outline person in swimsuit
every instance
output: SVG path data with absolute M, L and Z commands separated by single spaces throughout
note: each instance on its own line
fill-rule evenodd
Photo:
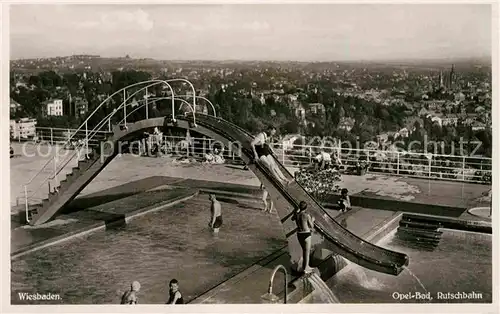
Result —
M 338 202 L 339 208 L 340 208 L 340 212 L 344 213 L 351 209 L 351 205 L 349 195 L 348 196 L 348 191 L 345 187 L 341 190 L 341 194 L 340 199 Z
M 272 155 L 272 150 L 268 143 L 270 137 L 276 133 L 276 128 L 273 126 L 269 126 L 267 130 L 258 134 L 251 143 L 252 148 L 254 155 L 255 160 L 261 160 L 271 172 L 274 176 L 283 186 L 288 184 L 293 180 L 288 180 L 281 171 Z
M 179 290 L 179 284 L 177 279 L 172 279 L 169 284 L 169 299 L 166 304 L 184 304 L 184 300 L 183 299 L 182 294 Z
M 140 289 L 140 284 L 138 281 L 134 281 L 131 285 L 131 288 L 122 295 L 121 302 L 120 304 L 137 304 L 138 299 L 137 298 L 137 293 Z
M 262 196 L 262 200 L 264 204 L 264 212 L 268 212 L 270 213 L 272 212 L 274 208 L 274 204 L 271 198 L 270 203 L 270 207 L 267 201 L 269 194 L 268 192 L 262 183 L 260 186 L 260 188 L 263 192 Z
M 221 209 L 221 205 L 219 201 L 216 198 L 215 194 L 211 194 L 210 193 L 209 198 L 211 202 L 211 219 L 209 223 L 209 226 L 212 230 L 214 234 L 218 234 L 220 228 L 223 222 L 222 218 Z
M 314 218 L 310 214 L 306 212 L 307 208 L 307 204 L 304 200 L 299 203 L 299 208 L 294 217 L 293 220 L 295 220 L 297 225 L 297 237 L 300 244 L 303 252 L 302 261 L 302 268 L 303 272 L 308 273 L 314 269 L 309 266 L 311 247 L 311 235 L 314 228 Z
M 341 160 L 339 152 L 335 152 L 333 155 L 332 160 L 333 158 L 333 164 L 332 162 L 334 169 L 335 169 L 340 171 L 343 165 Z
M 315 162 L 314 169 L 317 170 L 324 170 L 328 168 L 331 163 L 331 155 L 326 152 L 322 150 L 315 158 Z

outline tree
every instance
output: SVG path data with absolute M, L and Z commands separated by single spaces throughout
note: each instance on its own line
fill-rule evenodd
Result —
M 345 116 L 345 111 L 343 107 L 344 106 L 339 106 L 337 115 L 338 115 L 339 122 L 342 118 L 346 117 Z
M 128 70 L 130 71 L 116 71 L 112 72 L 113 91 L 117 91 L 127 86 L 144 81 L 151 80 L 151 74 L 146 72 L 140 71 Z M 144 87 L 145 86 L 138 86 L 137 89 Z
M 443 132 L 442 128 L 438 123 L 434 122 L 431 127 L 431 129 L 430 133 L 433 139 L 438 140 L 442 139 L 443 137 Z
M 481 143 L 480 151 L 475 153 L 477 154 L 481 154 L 481 153 L 488 157 L 492 157 L 492 130 L 490 129 L 485 129 L 487 130 L 482 130 L 477 132 L 474 134 L 475 136 Z
M 39 74 L 39 77 L 41 81 L 41 85 L 42 87 L 47 89 L 51 89 L 57 86 L 61 86 L 63 84 L 63 80 L 58 74 L 53 71 L 44 71 Z
M 285 134 L 295 134 L 299 133 L 299 122 L 297 119 L 293 119 L 285 123 L 281 129 L 281 132 Z
M 34 75 L 33 75 L 28 78 L 28 83 L 30 86 L 32 85 L 39 88 L 41 87 L 41 80 L 38 76 Z
M 74 96 L 78 94 L 79 88 L 80 79 L 76 73 L 65 73 L 63 76 L 63 83 L 68 89 L 71 95 Z

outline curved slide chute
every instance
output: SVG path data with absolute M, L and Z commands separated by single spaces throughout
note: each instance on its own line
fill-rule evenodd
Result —
M 341 255 L 351 261 L 364 267 L 377 271 L 394 275 L 398 275 L 409 262 L 408 255 L 382 248 L 365 241 L 338 224 L 319 203 L 295 181 L 287 186 L 281 185 L 266 168 L 258 162 L 252 164 L 253 154 L 250 144 L 253 138 L 247 131 L 235 125 L 220 118 L 196 114 L 196 124 L 209 129 L 225 138 L 238 143 L 241 147 L 241 156 L 264 185 L 275 202 L 277 210 L 283 224 L 287 226 L 289 231 L 285 233 L 288 239 L 292 261 L 299 262 L 301 251 L 296 236 L 292 236 L 296 231 L 295 223 L 290 221 L 294 210 L 300 201 L 307 201 L 310 214 L 315 218 L 315 229 L 321 236 L 325 246 L 333 252 Z M 278 159 L 274 156 L 276 162 L 285 176 L 290 179 L 294 176 L 280 163 Z M 192 122 L 189 117 L 184 120 Z

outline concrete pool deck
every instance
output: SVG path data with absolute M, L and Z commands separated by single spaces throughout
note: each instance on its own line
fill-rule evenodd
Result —
M 126 155 L 113 160 L 110 164 L 69 206 L 71 210 L 79 211 L 60 216 L 54 221 L 44 226 L 38 227 L 20 226 L 14 218 L 11 223 L 11 257 L 18 257 L 42 247 L 82 233 L 106 228 L 106 221 L 120 221 L 116 216 L 123 217 L 144 213 L 175 205 L 176 202 L 190 198 L 200 191 L 215 191 L 229 198 L 220 197 L 226 206 L 241 210 L 260 207 L 258 200 L 260 196 L 259 181 L 251 172 L 233 165 L 173 164 L 171 160 L 164 158 L 138 158 Z M 482 218 L 467 213 L 468 207 L 491 206 L 485 195 L 491 190 L 491 186 L 421 179 L 397 177 L 379 174 L 368 174 L 362 177 L 345 175 L 339 185 L 348 188 L 352 197 L 382 203 L 380 207 L 362 206 L 356 207 L 350 212 L 336 218 L 345 220 L 349 230 L 363 238 L 367 239 L 385 224 L 411 206 L 424 206 L 439 211 L 438 204 L 447 210 L 442 213 L 463 219 L 478 220 Z M 287 262 L 286 247 L 284 251 L 278 251 L 248 267 L 246 271 L 240 273 L 230 281 L 226 282 L 227 278 L 214 283 L 215 287 L 193 297 L 193 303 L 262 303 L 260 296 L 265 293 L 272 268 L 278 264 Z M 19 192 L 15 187 L 16 181 L 36 172 L 29 160 L 11 160 L 12 196 Z M 381 210 L 387 201 L 398 204 L 390 210 Z M 263 288 L 250 292 L 244 289 L 253 283 Z M 277 277 L 275 288 L 277 295 L 282 285 Z M 23 207 L 13 206 L 11 213 L 22 211 Z M 23 168 L 23 175 L 17 172 L 18 168 Z M 231 287 L 231 293 L 227 289 L 229 283 Z M 187 285 L 195 287 L 194 282 Z M 334 217 L 339 214 L 333 211 Z
M 289 266 L 290 262 L 286 248 L 278 251 L 255 264 L 241 273 L 191 301 L 192 304 L 238 304 L 249 303 L 251 304 L 270 303 L 262 299 L 262 295 L 267 292 L 268 285 L 272 271 L 276 266 L 280 265 Z M 401 213 L 390 211 L 373 210 L 364 208 L 352 208 L 354 209 L 342 215 L 336 217 L 339 221 L 342 220 L 346 223 L 347 229 L 359 236 L 363 239 L 375 243 L 397 226 L 398 217 L 400 217 Z M 283 298 L 284 289 L 283 275 L 279 275 L 275 277 L 273 288 L 273 293 Z M 303 299 L 306 295 L 300 297 L 297 301 Z M 291 276 L 293 280 L 297 276 Z M 255 289 L 249 289 L 251 287 Z
M 130 220 L 126 227 L 114 230 L 94 232 L 23 256 L 12 260 L 12 300 L 19 303 L 16 291 L 61 291 L 64 302 L 54 302 L 60 304 L 116 304 L 119 300 L 119 295 L 115 295 L 115 289 L 126 289 L 130 284 L 130 280 L 137 280 L 141 283 L 140 304 L 164 304 L 168 298 L 168 281 L 173 278 L 178 278 L 185 301 L 190 301 L 206 291 L 234 276 L 286 245 L 285 239 L 278 216 L 267 214 L 259 210 L 237 204 L 223 203 L 224 222 L 218 237 L 212 236 L 207 226 L 210 215 L 210 202 L 207 195 L 198 195 L 188 200 L 158 211 Z
M 266 291 L 270 274 L 273 268 L 279 264 L 288 265 L 287 246 L 249 265 L 242 271 L 236 273 L 232 272 L 230 277 L 218 278 L 219 282 L 212 282 L 215 286 L 204 292 L 199 290 L 198 295 L 193 295 L 191 303 L 217 303 L 221 304 L 250 303 L 262 303 L 261 295 Z M 95 227 L 98 217 L 91 219 L 90 215 L 97 212 L 117 214 L 117 208 L 120 208 L 119 213 L 136 213 L 132 209 L 138 205 L 137 199 L 147 198 L 152 203 L 161 200 L 165 203 L 174 199 L 192 195 L 193 189 L 165 189 L 165 185 L 157 188 L 118 200 L 61 217 L 59 222 L 67 220 L 67 224 L 56 224 L 47 228 L 26 228 L 16 229 L 18 235 L 22 232 L 30 233 L 36 230 L 40 234 L 44 234 L 48 239 L 44 242 L 60 241 L 60 234 L 55 229 L 62 233 L 76 229 L 80 232 L 86 228 L 90 230 Z M 354 208 L 350 212 L 340 215 L 336 215 L 339 221 L 343 220 L 349 230 L 368 240 L 373 240 L 373 236 L 382 237 L 384 233 L 376 233 L 392 221 L 393 225 L 397 224 L 399 213 L 391 211 L 372 210 L 364 208 Z M 240 211 L 256 210 L 255 215 L 266 216 L 275 221 L 271 224 L 277 228 L 280 227 L 278 216 L 260 213 L 261 205 L 250 201 L 241 200 L 237 203 L 227 203 L 222 200 L 223 210 Z M 206 196 L 199 195 L 182 203 L 197 205 L 202 210 L 208 209 L 208 200 Z M 182 279 L 185 294 L 191 293 L 192 288 L 196 290 L 198 278 L 185 276 Z M 33 247 L 44 247 L 39 237 L 36 242 L 17 253 L 17 258 L 33 252 Z M 274 291 L 279 295 L 282 291 L 282 279 L 277 278 Z M 252 220 L 258 229 L 261 224 L 259 220 Z M 74 236 L 66 233 L 66 240 L 71 240 Z M 100 225 L 104 227 L 104 223 L 100 221 Z M 172 210 L 179 206 L 181 204 L 174 206 Z M 52 234 L 46 230 L 53 230 Z
M 104 213 L 108 214 L 125 213 L 134 214 L 143 204 L 139 199 L 148 199 L 148 203 L 155 204 L 162 202 L 166 204 L 177 198 L 189 197 L 201 188 L 208 190 L 216 190 L 222 193 L 236 194 L 245 193 L 255 196 L 259 195 L 259 188 L 222 183 L 191 180 L 176 180 L 175 178 L 153 177 L 126 184 L 120 187 L 115 187 L 105 191 L 98 192 L 95 196 L 101 197 L 105 195 L 123 195 L 135 191 L 135 194 L 97 206 L 60 217 L 60 222 L 66 220 L 67 224 L 56 224 L 48 228 L 41 228 L 53 232 L 44 232 L 40 229 L 34 228 L 16 228 L 16 236 L 23 232 L 27 233 L 34 232 L 50 239 L 44 240 L 48 243 L 61 240 L 57 237 L 67 238 L 72 235 L 63 233 L 76 229 L 80 232 L 86 228 L 90 230 L 98 223 L 104 230 L 106 222 L 98 221 L 99 217 L 96 213 Z M 213 288 L 193 294 L 191 304 L 216 304 L 267 303 L 261 297 L 266 291 L 272 269 L 279 264 L 288 265 L 287 246 L 249 265 L 244 269 L 236 273 L 229 271 L 230 277 L 222 277 L 212 282 Z M 341 215 L 334 211 L 336 219 L 346 225 L 349 230 L 366 240 L 374 242 L 396 227 L 401 213 L 394 211 L 375 210 L 366 208 L 355 207 L 350 211 Z M 222 196 L 223 208 L 232 208 L 236 210 L 260 209 L 262 205 L 257 201 L 249 199 L 240 199 L 235 203 L 233 197 L 227 204 Z M 190 289 L 197 289 L 197 279 L 188 276 L 183 278 L 183 286 L 186 293 L 191 293 Z M 281 276 L 276 276 L 274 291 L 278 296 L 282 295 L 283 280 Z M 28 254 L 33 247 L 39 247 L 44 244 L 38 241 L 19 251 Z M 155 205 L 138 210 L 145 213 Z M 275 227 L 279 228 L 279 222 L 276 217 Z M 207 202 L 206 197 L 199 195 L 205 200 L 203 204 Z M 148 189 L 144 192 L 138 192 L 142 189 Z M 92 194 L 86 197 L 92 199 Z M 24 244 L 31 242 L 24 240 Z M 193 204 L 200 203 L 195 200 Z
M 174 187 L 186 189 L 183 193 L 192 193 L 199 190 L 210 190 L 229 195 L 233 198 L 247 197 L 256 199 L 260 197 L 259 181 L 252 173 L 237 166 L 196 164 L 192 165 L 174 165 L 159 158 L 143 158 L 145 163 L 136 165 L 138 158 L 128 159 L 124 156 L 116 159 L 101 173 L 84 190 L 68 207 L 71 211 L 84 210 L 58 217 L 58 219 L 44 227 L 37 228 L 21 227 L 16 218 L 11 219 L 11 253 L 55 237 L 59 237 L 96 224 L 102 226 L 105 220 L 102 215 L 96 215 L 95 210 L 103 206 L 107 208 L 117 207 L 121 209 L 123 202 L 136 205 L 127 207 L 130 212 L 155 204 L 141 205 L 133 201 L 135 195 L 157 188 Z M 425 210 L 421 213 L 456 217 L 466 220 L 488 220 L 485 218 L 471 214 L 466 210 L 471 207 L 490 206 L 484 196 L 490 188 L 489 186 L 452 182 L 432 181 L 420 179 L 369 175 L 361 177 L 344 175 L 341 184 L 349 189 L 353 205 L 375 209 L 386 209 L 394 211 L 412 211 L 412 207 Z M 152 202 L 160 203 L 168 200 L 173 195 L 157 193 Z M 185 177 L 159 176 L 167 167 L 171 172 Z M 140 178 L 157 168 L 154 176 Z M 20 212 L 24 206 L 19 209 L 15 205 L 11 212 Z M 134 166 L 144 167 L 138 170 Z M 16 171 L 14 167 L 11 176 Z M 145 168 L 150 170 L 142 172 Z
M 15 221 L 11 224 L 14 228 L 11 229 L 11 258 L 17 258 L 50 245 L 99 230 L 117 227 L 124 224 L 130 219 L 146 213 L 172 206 L 189 199 L 197 194 L 198 190 L 176 188 L 170 190 L 154 191 L 144 192 L 84 209 L 73 213 L 65 214 L 59 216 L 54 220 L 40 226 L 16 225 Z

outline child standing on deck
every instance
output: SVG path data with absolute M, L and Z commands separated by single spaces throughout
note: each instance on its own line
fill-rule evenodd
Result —
M 273 211 L 274 207 L 274 205 L 272 199 L 270 201 L 270 207 L 267 201 L 269 194 L 268 192 L 262 183 L 260 186 L 260 188 L 263 192 L 262 196 L 262 200 L 264 204 L 264 212 L 268 212 L 270 213 Z

